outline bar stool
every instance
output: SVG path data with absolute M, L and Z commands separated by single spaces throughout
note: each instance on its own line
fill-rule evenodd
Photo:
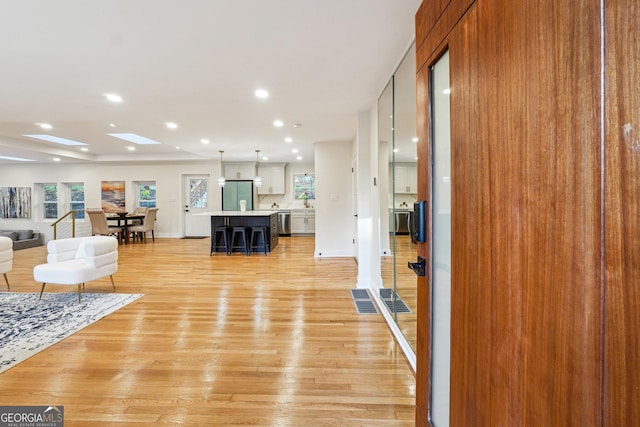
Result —
M 228 243 L 228 227 L 224 226 L 216 226 L 214 229 L 214 237 L 211 248 L 211 253 L 210 255 L 216 252 L 220 249 L 224 249 L 224 252 L 228 255 L 230 255 L 230 247 Z
M 268 254 L 268 250 L 266 238 L 267 234 L 266 233 L 266 227 L 251 227 L 251 233 L 249 253 L 253 251 L 253 249 L 263 249 L 266 256 Z M 262 244 L 259 243 L 262 242 Z
M 248 255 L 248 250 L 247 237 L 246 230 L 244 226 L 233 226 L 231 229 L 231 245 L 229 255 L 235 249 L 242 249 L 245 254 Z

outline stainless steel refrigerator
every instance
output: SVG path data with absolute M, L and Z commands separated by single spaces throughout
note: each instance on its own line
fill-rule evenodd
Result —
M 240 211 L 240 200 L 246 200 L 246 210 L 253 210 L 253 181 L 249 180 L 245 181 L 233 181 L 227 180 L 222 190 L 222 209 L 232 211 Z

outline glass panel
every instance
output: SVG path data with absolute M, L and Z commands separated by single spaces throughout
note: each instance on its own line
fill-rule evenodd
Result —
M 208 205 L 208 179 L 200 178 L 195 179 L 190 179 L 190 207 L 195 208 L 206 208 Z
M 415 262 L 417 255 L 417 247 L 411 238 L 411 220 L 413 216 L 413 205 L 417 198 L 416 93 L 416 65 L 415 46 L 412 44 L 394 74 L 393 85 L 393 127 L 394 195 L 395 239 L 395 291 L 391 296 L 397 325 L 414 350 L 417 340 L 417 278 L 414 272 L 408 268 L 408 262 Z
M 413 205 L 417 198 L 416 95 L 416 77 L 415 44 L 412 44 L 378 100 L 378 147 L 380 186 L 380 236 L 382 289 L 380 295 L 394 320 L 410 345 L 415 349 L 417 337 L 417 280 L 414 272 L 407 267 L 408 262 L 416 260 L 416 246 L 411 239 L 411 225 Z
M 431 418 L 435 427 L 449 426 L 450 353 L 451 284 L 451 163 L 450 146 L 449 57 L 447 51 L 431 69 L 432 95 L 432 151 L 433 155 L 432 208 L 431 292 L 432 296 L 431 323 L 432 330 L 431 381 Z
M 393 206 L 394 201 L 393 156 L 393 76 L 378 99 L 378 142 L 379 169 L 378 173 L 380 178 L 379 190 L 380 208 L 380 237 L 381 263 L 381 275 L 383 288 L 393 288 L 395 281 L 395 270 L 394 257 L 395 253 L 394 238 L 395 220 Z

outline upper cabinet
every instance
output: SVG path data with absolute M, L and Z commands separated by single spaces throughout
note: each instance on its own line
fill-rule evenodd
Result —
M 396 194 L 417 194 L 417 168 L 415 164 L 396 164 L 395 169 L 395 179 L 394 186 Z
M 265 164 L 258 167 L 258 174 L 262 180 L 262 185 L 257 189 L 258 195 L 285 194 L 285 170 L 286 164 Z
M 225 163 L 224 168 L 224 175 L 226 179 L 231 180 L 253 180 L 255 172 L 255 164 L 239 163 Z

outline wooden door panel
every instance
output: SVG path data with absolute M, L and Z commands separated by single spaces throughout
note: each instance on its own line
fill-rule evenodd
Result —
M 599 1 L 581 0 L 568 4 L 545 0 L 537 2 L 478 1 L 458 20 L 451 20 L 452 12 L 439 15 L 456 24 L 451 31 L 441 30 L 449 25 L 436 22 L 425 33 L 418 80 L 446 45 L 451 56 L 452 182 L 452 369 L 451 414 L 452 425 L 596 425 L 601 416 L 602 253 L 601 120 L 599 33 Z M 417 379 L 419 389 L 426 377 L 419 367 L 429 365 L 419 350 Z M 430 111 L 424 97 L 418 94 L 418 119 Z M 460 11 L 465 0 L 451 1 L 448 7 Z M 428 163 L 420 163 L 419 175 L 428 174 Z M 429 309 L 421 298 L 418 311 Z M 422 131 L 428 136 L 428 124 L 422 124 Z M 427 404 L 417 401 L 418 411 Z

